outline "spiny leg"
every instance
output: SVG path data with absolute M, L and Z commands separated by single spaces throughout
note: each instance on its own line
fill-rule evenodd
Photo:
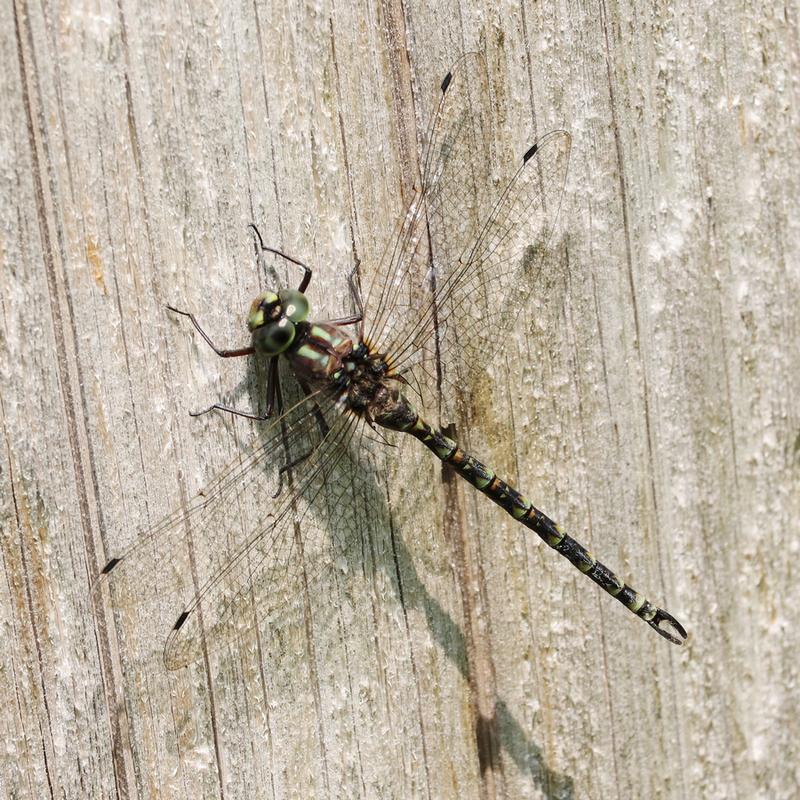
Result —
M 330 320 L 330 324 L 342 326 L 346 325 L 363 323 L 363 302 L 358 288 L 355 281 L 355 277 L 357 273 L 357 267 L 350 272 L 347 280 L 352 302 L 355 308 L 355 313 L 346 317 Z
M 275 500 L 280 494 L 282 490 L 283 478 L 283 474 L 309 457 L 312 451 L 308 451 L 292 461 L 281 466 L 278 471 L 278 485 L 276 491 L 271 497 Z M 282 407 L 282 394 L 279 383 L 275 385 L 275 394 L 278 405 Z
M 267 399 L 266 411 L 262 414 L 248 411 L 243 411 L 217 403 L 213 404 L 207 408 L 197 412 L 189 412 L 190 416 L 197 417 L 214 410 L 223 411 L 227 413 L 256 421 L 266 421 L 271 418 L 277 405 L 278 410 L 282 410 L 282 402 L 280 398 L 280 392 L 278 368 L 278 362 L 279 356 L 272 356 L 270 360 L 266 391 Z
M 258 255 L 259 261 L 263 252 L 269 252 L 278 256 L 300 267 L 304 270 L 304 275 L 297 290 L 304 293 L 310 282 L 312 275 L 312 270 L 302 262 L 288 255 L 277 249 L 265 246 L 261 235 L 256 225 L 250 222 L 249 226 L 254 232 L 257 238 L 258 246 L 260 252 Z
M 357 264 L 350 273 L 347 280 L 351 296 L 351 299 L 355 307 L 354 320 L 361 324 L 359 334 L 363 340 L 363 324 L 364 308 L 363 299 L 357 282 L 358 272 L 358 264 Z
M 359 334 L 363 335 L 363 302 L 361 298 L 359 290 L 355 282 L 354 277 L 357 273 L 357 267 L 348 276 L 347 280 L 352 302 L 356 312 L 345 317 L 333 319 L 325 320 L 328 324 L 340 326 L 353 325 L 359 325 Z
M 189 416 L 196 417 L 201 416 L 214 410 L 218 410 L 238 416 L 256 421 L 265 421 L 269 419 L 271 415 L 270 413 L 259 414 L 252 412 L 243 411 L 218 403 L 216 403 L 202 410 L 194 412 L 189 412 Z
M 327 421 L 318 404 L 314 400 L 315 412 L 315 418 L 320 431 L 320 439 L 324 439 L 330 429 Z M 306 397 L 309 397 L 312 393 L 308 384 L 302 379 L 302 378 L 297 377 L 298 382 Z
M 347 317 L 334 319 L 329 321 L 330 324 L 339 326 L 343 326 L 353 324 L 357 324 L 363 321 L 363 317 L 359 315 L 352 315 Z
M 309 450 L 294 459 L 290 462 L 281 466 L 278 470 L 278 486 L 275 493 L 272 495 L 272 499 L 278 498 L 282 491 L 283 475 L 290 470 L 304 461 L 311 456 L 313 450 Z
M 294 467 L 306 460 L 313 453 L 313 448 L 294 459 L 290 462 L 281 466 L 278 471 L 278 486 L 275 493 L 272 497 L 276 499 L 282 491 L 283 475 Z M 325 417 L 315 400 L 314 402 L 315 410 L 314 414 L 320 431 L 320 440 L 324 439 L 330 429 Z M 305 395 L 308 397 L 312 394 L 310 387 L 303 380 L 298 377 L 298 382 Z M 282 397 L 280 388 L 280 384 L 276 381 L 275 386 L 276 401 L 280 408 L 282 405 Z
M 167 309 L 182 316 L 188 317 L 195 328 L 204 340 L 219 357 L 226 358 L 240 357 L 254 354 L 255 350 L 252 346 L 244 348 L 232 349 L 222 349 L 216 346 L 208 335 L 199 324 L 192 313 L 180 310 L 167 304 Z
M 258 229 L 252 222 L 248 226 L 253 230 L 257 239 L 257 245 L 258 251 L 257 256 L 262 267 L 266 273 L 266 269 L 260 259 L 263 252 L 269 252 L 279 256 L 300 267 L 304 270 L 304 276 L 298 288 L 299 292 L 305 292 L 313 274 L 311 268 L 299 260 L 277 249 L 266 246 Z M 352 270 L 347 279 L 351 297 L 356 309 L 356 313 L 340 319 L 330 320 L 331 324 L 340 325 L 358 324 L 363 323 L 363 301 L 355 280 L 357 273 L 357 267 Z

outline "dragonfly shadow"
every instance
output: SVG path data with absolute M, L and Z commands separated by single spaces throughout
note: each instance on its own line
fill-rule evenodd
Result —
M 354 634 L 341 622 L 332 625 L 332 617 L 339 615 L 333 596 L 357 609 L 377 596 L 385 603 L 384 587 L 388 587 L 403 615 L 409 649 L 413 635 L 410 611 L 422 613 L 431 637 L 469 685 L 471 679 L 467 639 L 459 623 L 426 586 L 417 566 L 419 559 L 407 545 L 394 514 L 388 488 L 391 463 L 397 461 L 398 453 L 367 428 L 363 437 L 354 436 L 325 477 L 325 490 L 312 497 L 297 498 L 299 503 L 308 503 L 308 510 L 301 518 L 299 530 L 303 542 L 302 553 L 304 578 L 301 602 L 313 620 L 312 630 L 339 630 L 341 638 L 352 643 Z M 478 759 L 483 770 L 500 767 L 497 754 L 501 751 L 551 800 L 571 800 L 574 796 L 572 779 L 548 767 L 542 749 L 533 742 L 503 698 L 496 698 L 493 717 L 476 719 L 475 740 Z M 281 625 L 287 621 L 286 608 L 271 614 L 270 625 Z M 370 615 L 356 613 L 357 621 Z
M 503 698 L 496 698 L 493 717 L 489 718 L 479 716 L 476 722 L 475 740 L 482 771 L 498 767 L 496 753 L 499 745 L 521 773 L 527 774 L 548 800 L 572 800 L 574 796 L 572 779 L 547 766 L 542 749 L 533 742 Z M 455 620 L 427 590 L 415 567 L 414 558 L 405 545 L 401 535 L 393 533 L 393 541 L 396 554 L 398 595 L 405 609 L 417 608 L 423 612 L 431 635 L 459 671 L 465 681 L 470 682 L 470 670 L 465 635 Z
M 139 701 L 149 696 L 153 676 L 163 676 L 162 658 L 176 666 L 206 664 L 215 672 L 257 657 L 282 692 L 299 681 L 307 688 L 298 660 L 305 658 L 324 664 L 328 676 L 343 650 L 376 642 L 375 627 L 383 627 L 391 637 L 402 614 L 407 649 L 413 659 L 414 627 L 422 614 L 431 637 L 469 686 L 473 684 L 467 639 L 460 623 L 429 588 L 424 573 L 448 570 L 448 556 L 432 562 L 427 542 L 407 541 L 390 487 L 406 488 L 393 471 L 428 457 L 413 439 L 401 436 L 397 449 L 361 422 L 349 428 L 335 422 L 336 410 L 327 407 L 331 435 L 318 445 L 318 479 L 308 481 L 310 458 L 287 470 L 277 498 L 270 498 L 280 467 L 295 461 L 276 444 L 275 424 L 263 423 L 241 459 L 254 466 L 242 472 L 234 461 L 231 480 L 223 473 L 189 504 L 148 531 L 139 546 L 108 563 L 119 563 L 111 575 L 112 598 L 118 618 L 118 634 L 128 666 L 136 666 L 129 696 Z M 544 754 L 503 698 L 496 697 L 492 715 L 475 719 L 474 741 L 481 770 L 502 769 L 501 752 L 550 799 L 572 800 L 572 780 L 547 766 Z M 318 416 L 310 413 L 292 429 L 320 440 Z M 241 396 L 259 384 L 261 370 L 251 368 L 232 394 Z M 191 605 L 202 587 L 216 590 L 203 596 L 204 606 Z M 293 436 L 292 446 L 304 451 L 303 436 Z M 279 517 L 284 508 L 283 523 L 270 527 L 269 519 Z M 287 403 L 295 400 L 290 382 L 286 384 Z M 326 446 L 332 436 L 342 436 L 335 447 Z M 189 634 L 188 615 L 198 635 Z M 197 678 L 193 667 L 187 680 Z M 225 431 L 240 429 L 227 423 Z

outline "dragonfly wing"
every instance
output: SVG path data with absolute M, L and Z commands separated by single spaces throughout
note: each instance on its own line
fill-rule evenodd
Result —
M 428 296 L 405 326 L 398 327 L 376 344 L 378 349 L 388 353 L 395 370 L 407 377 L 427 368 L 424 362 L 434 348 L 440 353 L 447 349 L 458 350 L 460 362 L 477 371 L 485 370 L 503 348 L 502 334 L 512 326 L 529 297 L 550 279 L 541 266 L 558 214 L 568 166 L 571 138 L 567 132 L 558 130 L 547 134 L 527 151 L 520 166 L 494 205 L 472 243 L 457 256 L 450 247 L 450 230 L 459 223 L 446 219 L 453 211 L 451 205 L 438 205 L 430 214 L 430 236 L 433 261 Z
M 281 596 L 294 579 L 289 566 L 294 557 L 292 538 L 278 535 L 288 530 L 276 522 L 290 517 L 290 509 L 304 509 L 303 488 L 323 483 L 351 425 L 351 418 L 336 409 L 337 393 L 326 389 L 305 397 L 273 422 L 226 468 L 190 501 L 141 534 L 131 548 L 106 563 L 95 585 L 110 584 L 115 606 L 123 617 L 134 615 L 140 622 L 129 628 L 139 630 L 143 639 L 135 644 L 136 651 L 158 650 L 181 612 L 195 608 L 202 593 L 209 599 L 215 592 L 210 588 L 236 579 L 242 589 L 243 572 L 237 561 L 243 551 L 252 549 L 264 538 L 269 544 L 258 570 L 251 569 L 252 579 L 265 572 L 272 573 L 274 591 Z M 193 630 L 187 622 L 184 638 Z
M 447 225 L 438 224 L 439 238 L 446 236 L 448 250 L 459 256 L 474 241 L 490 209 L 490 160 L 488 156 L 490 132 L 488 76 L 484 59 L 479 53 L 467 53 L 461 57 L 444 79 L 429 131 L 421 171 L 421 184 L 411 202 L 399 228 L 391 240 L 365 294 L 366 339 L 373 344 L 395 340 L 417 314 L 421 304 L 429 294 L 431 230 L 428 223 L 435 218 L 448 221 Z
M 291 488 L 218 572 L 212 575 L 178 616 L 167 639 L 164 651 L 165 665 L 170 669 L 178 669 L 198 659 L 205 648 L 210 650 L 249 631 L 260 621 L 299 604 L 326 572 L 334 569 L 337 556 L 347 545 L 349 529 L 340 514 L 344 495 L 351 490 L 358 471 L 353 468 L 351 443 L 364 421 L 353 415 L 342 415 L 320 447 L 292 471 Z

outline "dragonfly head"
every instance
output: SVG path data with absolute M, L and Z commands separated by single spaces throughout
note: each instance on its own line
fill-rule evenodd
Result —
M 294 340 L 296 333 L 296 324 L 306 320 L 309 312 L 309 303 L 304 294 L 298 290 L 284 289 L 277 293 L 265 292 L 259 295 L 252 303 L 248 317 L 248 327 L 252 334 L 254 347 L 260 352 L 270 356 L 279 354 L 287 350 Z

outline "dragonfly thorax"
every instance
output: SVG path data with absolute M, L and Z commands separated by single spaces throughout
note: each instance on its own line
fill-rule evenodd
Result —
M 357 412 L 368 411 L 386 385 L 389 367 L 384 358 L 379 354 L 371 352 L 367 345 L 361 341 L 352 351 L 343 362 L 343 367 L 340 373 L 339 379 L 346 391 L 346 400 L 348 407 Z
M 292 289 L 285 289 L 278 292 L 262 292 L 251 304 L 247 323 L 253 337 L 253 345 L 258 352 L 271 356 L 277 355 L 287 350 L 295 339 L 297 332 L 296 325 L 307 319 L 309 312 L 309 302 L 302 292 Z

